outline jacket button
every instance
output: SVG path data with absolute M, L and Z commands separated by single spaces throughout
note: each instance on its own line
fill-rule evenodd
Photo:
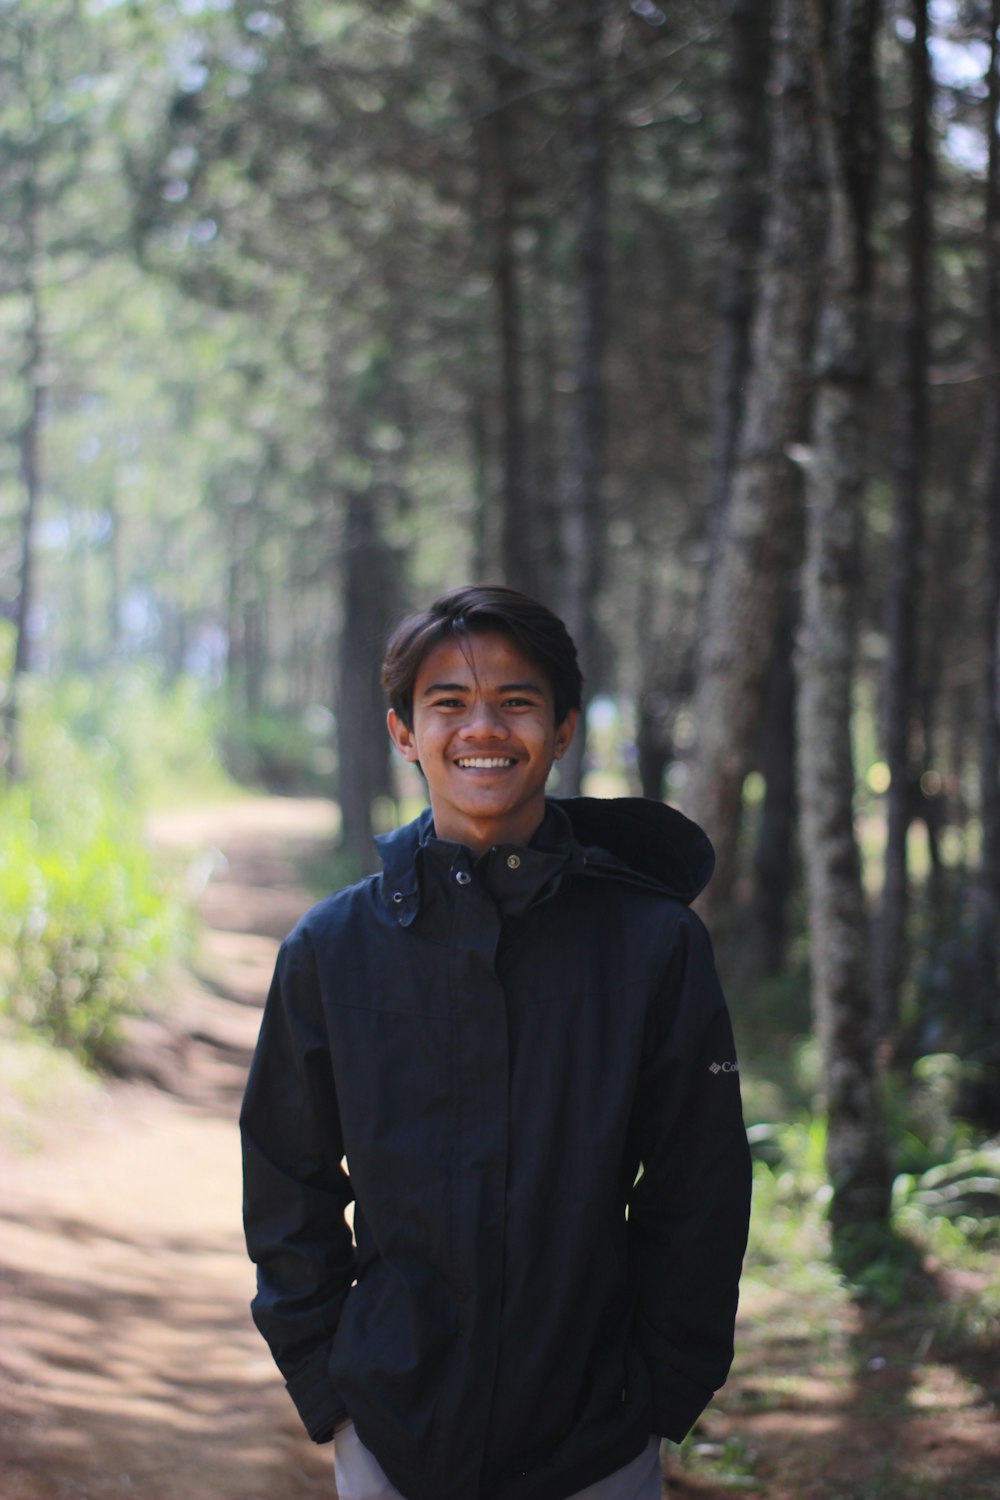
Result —
M 521 864 L 521 858 L 516 854 L 510 854 L 507 859 L 507 865 L 509 869 L 515 870 L 519 868 Z
M 459 870 L 456 874 L 456 881 L 462 886 L 469 884 L 472 878 L 470 872 L 463 870 Z

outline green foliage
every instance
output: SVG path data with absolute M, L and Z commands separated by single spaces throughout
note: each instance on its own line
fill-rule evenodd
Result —
M 855 1294 L 889 1308 L 927 1292 L 921 1274 L 921 1248 L 935 1243 L 989 1251 L 1000 1245 L 1000 1143 L 967 1146 L 968 1128 L 949 1114 L 939 1089 L 942 1077 L 953 1072 L 954 1059 L 923 1059 L 916 1072 L 936 1090 L 936 1109 L 925 1115 L 919 1087 L 909 1130 L 894 1145 L 925 1164 L 919 1171 L 900 1171 L 893 1182 L 891 1224 L 854 1227 L 837 1235 L 832 1258 Z M 825 1172 L 826 1129 L 823 1117 L 804 1115 L 792 1123 L 755 1123 L 747 1129 L 754 1158 L 754 1225 L 748 1263 L 763 1268 L 788 1264 L 793 1241 L 801 1246 L 802 1235 L 813 1237 L 817 1258 L 827 1255 L 829 1231 L 825 1218 L 831 1195 Z M 929 1123 L 922 1138 L 913 1127 L 913 1120 L 922 1118 Z M 959 1232 L 957 1241 L 947 1233 L 953 1227 Z
M 904 1223 L 919 1218 L 932 1222 L 943 1219 L 956 1226 L 969 1243 L 1000 1246 L 1000 1143 L 963 1152 L 918 1174 L 902 1173 L 894 1181 L 893 1202 L 897 1218 Z
M 219 795 L 228 785 L 215 748 L 216 716 L 202 686 L 185 676 L 164 687 L 152 669 L 134 666 L 89 676 L 46 682 L 35 679 L 29 683 L 24 731 L 25 757 L 38 793 L 60 785 L 59 761 L 67 754 L 67 738 L 116 782 L 121 799 L 144 810 L 171 802 L 176 796 Z
M 893 1309 L 931 1296 L 931 1289 L 923 1268 L 923 1258 L 919 1247 L 906 1235 L 899 1232 L 893 1224 L 874 1221 L 869 1224 L 848 1224 L 835 1227 L 831 1238 L 832 1259 L 850 1286 L 855 1300 L 875 1302 L 882 1309 Z
M 737 1494 L 742 1493 L 751 1494 L 762 1491 L 763 1485 L 753 1474 L 752 1459 L 742 1438 L 732 1433 L 721 1441 L 707 1441 L 700 1437 L 696 1429 L 684 1439 L 678 1450 L 683 1469 L 697 1478 L 709 1481 L 714 1485 Z
M 794 1122 L 751 1126 L 748 1132 L 754 1159 L 753 1208 L 748 1263 L 759 1274 L 773 1271 L 784 1279 L 790 1265 L 804 1256 L 809 1275 L 832 1279 L 834 1274 L 824 1266 L 828 1245 L 826 1210 L 830 1195 L 824 1171 L 825 1123 L 820 1117 L 803 1116 Z
M 977 1066 L 949 1053 L 933 1053 L 917 1059 L 908 1078 L 888 1078 L 884 1092 L 886 1118 L 895 1169 L 899 1172 L 919 1174 L 971 1149 L 974 1139 L 973 1127 L 961 1117 L 961 1105 L 970 1081 L 977 1076 Z
M 0 791 L 0 1012 L 58 1046 L 66 1047 L 93 1066 L 104 1063 L 120 1034 L 120 1018 L 135 1011 L 165 960 L 180 949 L 186 935 L 186 918 L 170 878 L 159 870 L 142 838 L 133 800 L 127 795 L 122 770 L 127 753 L 102 737 L 78 738 L 52 712 L 51 704 L 38 692 L 25 715 L 25 743 L 29 750 L 30 779 Z
M 327 715 L 307 710 L 303 715 L 293 712 L 265 712 L 229 720 L 221 736 L 222 752 L 227 768 L 239 782 L 262 786 L 272 792 L 283 794 L 329 794 L 333 761 Z

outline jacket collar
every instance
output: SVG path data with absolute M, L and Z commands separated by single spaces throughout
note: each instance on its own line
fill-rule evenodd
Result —
M 711 878 L 715 854 L 705 832 L 677 810 L 646 798 L 546 799 L 546 815 L 529 848 L 499 845 L 476 860 L 468 848 L 435 838 L 431 811 L 427 807 L 414 821 L 376 839 L 383 865 L 381 888 L 385 903 L 403 927 L 411 925 L 427 900 L 435 871 L 457 879 L 461 872 L 482 877 L 505 915 L 513 915 L 555 891 L 566 872 L 615 880 L 662 892 L 688 904 Z M 513 855 L 519 862 L 513 869 L 508 863 Z
M 544 820 L 529 846 L 498 844 L 477 858 L 467 846 L 436 838 L 430 808 L 424 810 L 413 822 L 375 839 L 383 864 L 382 897 L 401 925 L 407 928 L 431 901 L 433 890 L 445 887 L 448 880 L 476 879 L 485 887 L 504 915 L 516 915 L 555 890 L 567 866 L 579 855 L 568 818 L 555 803 L 548 801 Z

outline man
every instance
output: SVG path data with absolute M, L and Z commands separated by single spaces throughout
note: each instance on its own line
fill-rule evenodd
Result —
M 581 677 L 572 640 L 552 612 L 511 589 L 473 585 L 450 592 L 397 627 L 383 663 L 390 735 L 401 756 L 422 769 L 431 805 L 415 822 L 379 840 L 383 872 L 324 900 L 303 918 L 281 949 L 244 1101 L 245 1224 L 259 1287 L 252 1309 L 312 1438 L 333 1443 L 339 1500 L 656 1500 L 660 1493 L 659 1437 L 681 1440 L 728 1373 L 749 1205 L 749 1164 L 730 1025 L 703 925 L 687 906 L 710 876 L 714 856 L 705 834 L 674 810 L 643 799 L 545 799 L 546 778 L 571 741 L 580 704 Z M 353 1237 L 343 1215 L 354 1200 Z

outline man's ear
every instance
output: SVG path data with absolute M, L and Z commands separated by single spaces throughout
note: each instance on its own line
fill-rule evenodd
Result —
M 414 762 L 418 761 L 418 751 L 412 729 L 408 727 L 398 713 L 391 708 L 387 714 L 387 726 L 389 734 L 396 748 L 406 761 Z
M 556 729 L 555 738 L 554 758 L 558 760 L 564 755 L 571 742 L 575 731 L 577 720 L 577 710 L 571 708 L 562 722 Z

